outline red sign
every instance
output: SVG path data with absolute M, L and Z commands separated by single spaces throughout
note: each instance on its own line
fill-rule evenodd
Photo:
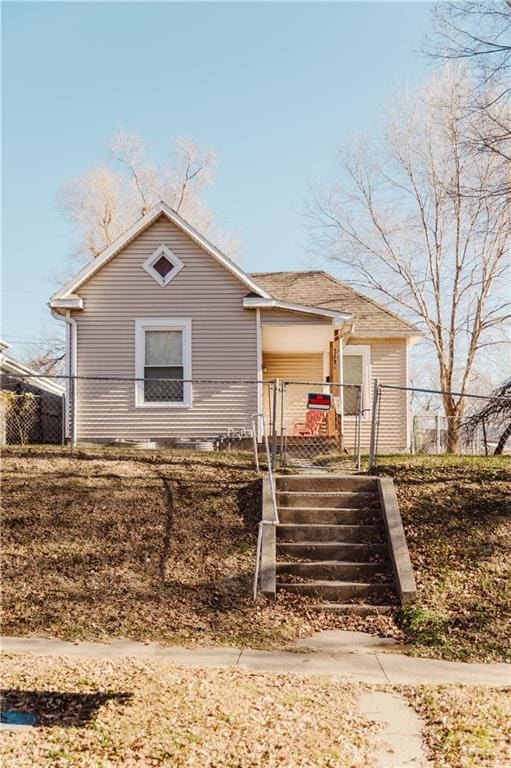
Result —
M 307 408 L 311 410 L 327 411 L 330 410 L 332 403 L 332 397 L 330 394 L 320 393 L 309 393 L 308 395 Z

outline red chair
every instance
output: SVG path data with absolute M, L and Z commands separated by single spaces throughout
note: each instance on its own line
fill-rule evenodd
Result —
M 319 435 L 320 428 L 325 418 L 325 413 L 320 411 L 312 410 L 307 410 L 304 422 L 295 422 L 292 427 L 292 434 L 295 436 L 314 436 Z

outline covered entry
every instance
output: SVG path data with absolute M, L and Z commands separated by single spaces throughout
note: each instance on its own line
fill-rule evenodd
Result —
M 276 449 L 282 463 L 299 463 L 310 464 L 332 455 L 342 456 L 344 452 L 343 429 L 343 387 L 340 382 L 341 329 L 330 322 L 300 323 L 295 320 L 292 326 L 282 326 L 271 322 L 267 325 L 262 324 L 262 370 L 264 380 L 279 382 L 275 400 L 271 387 L 265 388 L 264 410 L 267 423 L 274 427 L 276 436 Z M 324 400 L 329 403 L 325 407 L 314 402 L 313 394 L 329 395 Z M 358 392 L 352 394 L 350 386 L 349 401 L 357 400 Z M 272 410 L 274 401 L 276 405 L 275 418 Z

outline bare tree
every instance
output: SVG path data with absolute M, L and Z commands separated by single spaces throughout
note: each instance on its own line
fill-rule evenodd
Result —
M 24 361 L 28 367 L 39 373 L 54 376 L 65 375 L 65 341 L 60 337 L 48 335 L 48 337 L 32 344 L 28 350 L 24 357 Z
M 467 137 L 466 107 L 472 83 L 465 73 L 451 67 L 435 75 L 420 91 L 399 97 L 389 115 L 380 140 L 372 150 L 367 140 L 360 141 L 342 159 L 337 181 L 328 190 L 316 193 L 309 206 L 313 250 L 347 269 L 350 276 L 377 298 L 421 325 L 433 346 L 439 383 L 444 392 L 465 391 L 479 351 L 486 346 L 498 343 L 495 333 L 511 316 L 510 294 L 504 282 L 509 265 L 509 247 L 511 240 L 511 219 L 508 203 L 502 196 L 475 195 L 472 190 L 485 190 L 509 173 L 509 162 L 499 154 L 477 152 Z M 449 423 L 448 450 L 456 451 L 464 400 L 445 393 L 442 404 Z
M 511 159 L 507 147 L 511 133 L 511 123 L 508 110 L 503 105 L 508 105 L 511 98 L 511 0 L 445 0 L 434 5 L 432 13 L 432 28 L 425 47 L 427 54 L 438 60 L 462 60 L 474 77 L 474 86 L 467 108 L 467 116 L 477 115 L 478 131 L 473 133 L 473 139 L 480 150 L 504 153 L 507 159 Z M 509 178 L 501 190 L 493 190 L 493 193 L 504 193 L 509 196 L 511 189 Z
M 214 181 L 216 173 L 216 155 L 210 148 L 202 149 L 190 139 L 178 138 L 171 144 L 168 161 L 160 168 L 147 161 L 145 147 L 138 135 L 121 130 L 110 140 L 106 158 L 84 174 L 65 185 L 57 197 L 57 202 L 62 212 L 75 226 L 79 234 L 77 253 L 81 258 L 89 259 L 97 256 L 135 221 L 144 215 L 158 201 L 163 200 L 206 236 L 218 243 L 230 257 L 237 256 L 238 243 L 236 238 L 225 234 L 215 224 L 214 217 L 202 198 L 204 192 Z
M 481 74 L 481 81 L 488 83 L 491 79 L 503 85 L 511 67 L 511 0 L 444 0 L 435 4 L 432 13 L 432 32 L 428 37 L 426 51 L 432 55 L 442 59 L 463 59 Z
M 494 455 L 501 455 L 504 451 L 505 446 L 508 440 L 511 436 L 511 379 L 510 378 L 493 392 L 491 398 L 485 403 L 483 407 L 469 417 L 464 424 L 464 428 L 469 436 L 473 436 L 480 425 L 486 431 L 488 425 L 493 425 L 500 426 L 504 421 L 505 427 L 500 433 L 494 453 Z

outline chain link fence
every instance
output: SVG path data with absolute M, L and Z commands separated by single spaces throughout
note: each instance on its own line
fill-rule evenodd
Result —
M 139 445 L 145 447 L 170 447 L 196 450 L 251 450 L 253 443 L 253 414 L 258 413 L 267 383 L 247 380 L 209 380 L 148 377 L 144 379 L 99 377 L 75 377 L 68 381 L 69 440 L 74 443 L 96 443 L 120 445 Z
M 50 382 L 49 389 L 45 389 L 46 379 L 42 377 L 21 378 L 2 374 L 0 384 L 0 442 L 5 445 L 14 444 L 62 444 L 64 440 L 64 416 L 65 402 L 64 391 L 54 381 Z
M 500 445 L 504 453 L 511 453 L 511 441 L 503 441 L 508 423 L 506 411 L 474 424 L 473 416 L 495 397 L 380 384 L 376 379 L 372 399 L 357 385 L 333 384 L 327 381 L 251 380 L 220 380 L 164 378 L 25 376 L 2 375 L 0 395 L 0 439 L 2 444 L 70 444 L 85 443 L 150 447 L 171 447 L 198 450 L 254 450 L 254 436 L 261 451 L 263 421 L 267 424 L 273 466 L 317 467 L 325 470 L 360 471 L 362 455 L 369 453 L 369 466 L 374 467 L 378 455 L 394 453 L 491 455 Z
M 503 441 L 510 424 L 505 410 L 490 418 L 478 417 L 485 405 L 499 399 L 509 402 L 511 411 L 511 398 L 497 398 L 493 395 L 481 395 L 473 393 L 461 393 L 419 388 L 384 385 L 375 380 L 372 405 L 371 438 L 369 463 L 371 468 L 376 465 L 378 455 L 400 452 L 419 455 L 438 455 L 447 454 L 470 455 L 491 455 L 496 452 L 511 454 L 511 443 Z M 396 451 L 396 444 L 402 443 L 402 447 Z
M 361 439 L 360 428 L 362 413 L 362 388 L 358 385 L 333 384 L 327 381 L 283 381 L 277 381 L 275 441 L 280 466 L 321 467 L 326 470 L 347 470 L 360 469 L 361 453 Z
M 72 446 L 79 444 L 93 444 L 139 446 L 144 448 L 169 447 L 204 450 L 253 450 L 254 422 L 257 437 L 261 438 L 262 425 L 252 417 L 261 411 L 263 398 L 271 382 L 240 380 L 186 380 L 148 376 L 144 380 L 126 377 L 91 376 L 87 377 L 48 376 L 12 377 L 3 377 L 1 395 L 3 404 L 2 444 L 64 442 Z M 58 399 L 59 409 L 55 423 L 49 421 L 50 407 L 57 408 L 40 389 L 41 382 L 50 380 L 63 393 Z
M 360 387 L 355 385 L 334 385 L 325 381 L 320 382 L 267 380 L 222 380 L 159 378 L 149 375 L 145 378 L 96 376 L 42 376 L 4 377 L 2 384 L 2 398 L 10 403 L 4 407 L 2 444 L 51 443 L 96 444 L 150 448 L 165 447 L 199 450 L 254 450 L 254 435 L 262 451 L 263 421 L 267 426 L 273 465 L 320 466 L 329 469 L 360 468 L 360 427 L 362 395 Z M 42 391 L 42 384 L 49 381 L 62 393 L 59 397 Z M 318 406 L 310 403 L 311 397 L 323 398 L 324 402 Z

